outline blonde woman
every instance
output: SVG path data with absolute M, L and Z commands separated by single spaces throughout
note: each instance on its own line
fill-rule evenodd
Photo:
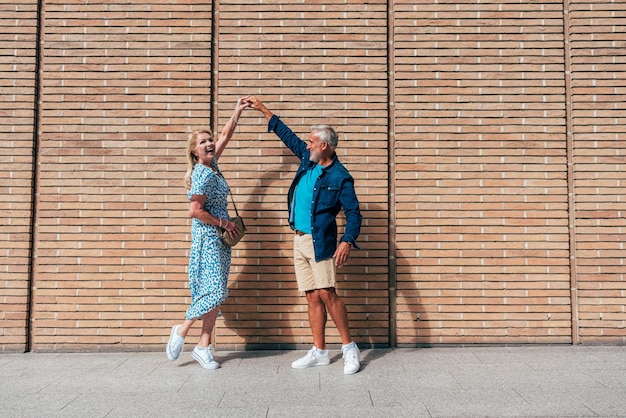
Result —
M 231 221 L 227 209 L 228 186 L 216 163 L 231 139 L 242 111 L 249 106 L 247 101 L 239 99 L 232 116 L 216 141 L 209 130 L 196 130 L 189 136 L 187 153 L 188 169 L 185 178 L 189 202 L 189 215 L 192 219 L 192 239 L 189 262 L 189 283 L 192 302 L 186 313 L 184 322 L 173 326 L 166 349 L 167 357 L 172 361 L 177 360 L 184 348 L 185 339 L 191 327 L 198 319 L 202 319 L 202 329 L 199 341 L 191 355 L 206 369 L 219 369 L 219 363 L 214 360 L 211 351 L 211 334 L 218 315 L 220 306 L 228 296 L 227 284 L 231 260 L 231 249 L 223 244 L 221 237 L 222 229 L 233 236 L 238 232 L 238 226 Z

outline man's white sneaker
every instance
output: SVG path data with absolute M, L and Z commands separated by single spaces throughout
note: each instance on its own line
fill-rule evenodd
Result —
M 196 346 L 192 353 L 192 357 L 198 361 L 203 368 L 208 369 L 215 369 L 219 368 L 219 362 L 214 361 L 213 357 L 211 353 L 211 344 L 207 347 L 203 348 Z
M 344 362 L 344 374 L 348 375 L 353 374 L 359 371 L 360 367 L 360 363 L 359 356 L 360 352 L 356 343 L 352 342 L 351 344 L 342 347 L 342 351 Z
M 306 355 L 297 360 L 292 363 L 292 368 L 301 369 L 317 366 L 324 366 L 330 364 L 330 358 L 328 350 L 319 350 L 317 347 L 313 346 L 307 353 Z
M 178 334 L 178 330 L 180 327 L 180 325 L 176 325 L 172 327 L 170 337 L 168 343 L 166 347 L 166 352 L 169 360 L 172 361 L 176 360 L 182 352 L 184 348 L 185 339 Z

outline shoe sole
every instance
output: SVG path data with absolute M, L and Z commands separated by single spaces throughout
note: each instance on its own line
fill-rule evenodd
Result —
M 320 366 L 326 366 L 330 364 L 330 359 L 326 360 L 328 361 L 319 362 L 315 363 L 315 364 L 299 366 L 300 365 L 294 365 L 292 362 L 292 368 L 297 369 L 303 369 Z
M 216 362 L 205 365 L 207 363 L 204 363 L 203 359 L 194 352 L 192 352 L 192 357 L 204 368 L 210 370 L 214 370 L 219 368 L 219 363 Z
M 351 370 L 345 370 L 344 368 L 344 373 L 345 375 L 349 375 L 356 374 L 360 369 L 360 364 L 359 367 L 353 371 Z
M 169 360 L 173 361 L 177 360 L 181 353 L 183 352 L 184 348 L 184 342 L 179 353 L 179 356 L 175 357 L 173 355 L 170 348 L 170 343 L 173 338 L 175 333 L 177 329 L 177 326 L 173 326 L 170 335 L 166 348 L 166 352 Z

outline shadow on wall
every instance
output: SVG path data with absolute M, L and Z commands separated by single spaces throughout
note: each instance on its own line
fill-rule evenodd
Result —
M 283 178 L 285 172 L 296 172 L 292 164 L 281 164 L 264 173 L 260 178 L 257 186 L 246 196 L 235 196 L 239 211 L 246 223 L 247 233 L 243 240 L 234 248 L 229 285 L 230 295 L 222 307 L 222 318 L 217 321 L 216 347 L 239 350 L 270 349 L 295 349 L 299 340 L 294 334 L 306 317 L 306 306 L 296 286 L 292 263 L 292 233 L 287 223 L 286 194 L 268 194 L 273 192 L 287 189 L 292 177 Z

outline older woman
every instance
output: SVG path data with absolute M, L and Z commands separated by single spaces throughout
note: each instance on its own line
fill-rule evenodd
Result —
M 223 229 L 233 236 L 238 232 L 238 226 L 230 219 L 227 209 L 228 186 L 216 163 L 232 137 L 239 117 L 244 109 L 249 106 L 247 101 L 239 99 L 231 118 L 225 125 L 217 142 L 209 130 L 196 130 L 189 136 L 187 153 L 188 169 L 185 178 L 189 201 L 189 214 L 192 219 L 192 239 L 189 262 L 189 280 L 192 302 L 186 313 L 184 323 L 173 326 L 166 349 L 167 357 L 172 361 L 177 360 L 184 348 L 185 338 L 191 327 L 198 319 L 202 319 L 202 330 L 200 339 L 191 356 L 207 369 L 215 369 L 220 366 L 213 358 L 211 351 L 211 334 L 221 305 L 228 296 L 227 284 L 231 260 L 231 249 L 223 244 L 220 236 Z

